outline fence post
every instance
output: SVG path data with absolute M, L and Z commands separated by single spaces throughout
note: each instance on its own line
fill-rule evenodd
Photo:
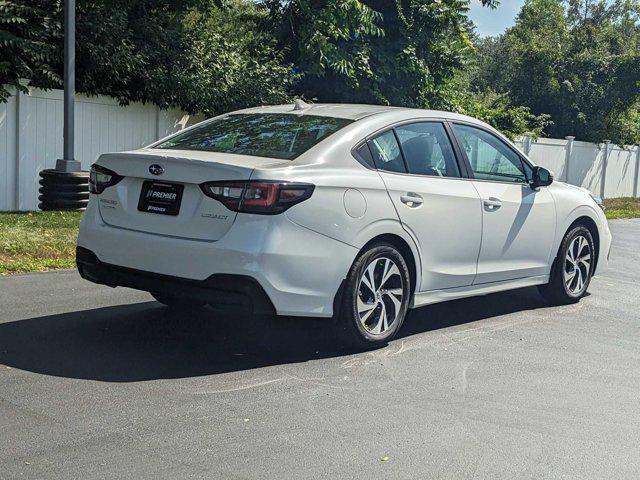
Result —
M 610 140 L 604 140 L 604 145 L 605 149 L 602 163 L 601 186 L 600 192 L 600 196 L 603 200 L 605 197 L 606 172 L 607 168 L 610 146 Z
M 28 94 L 26 94 L 18 88 L 16 88 L 15 117 L 15 160 L 14 191 L 14 211 L 22 211 L 22 196 L 21 187 L 24 180 L 24 174 L 21 175 L 22 166 L 21 157 L 27 142 L 25 136 L 27 133 L 27 125 L 22 124 L 29 119 L 29 111 L 24 109 L 27 108 Z M 24 87 L 28 87 L 29 82 L 26 80 L 20 80 L 20 84 Z
M 20 157 L 21 123 L 20 112 L 21 92 L 20 88 L 16 88 L 15 107 L 14 117 L 15 125 L 15 143 L 14 154 L 15 154 L 14 161 L 14 189 L 13 210 L 17 211 L 19 210 L 20 190 L 20 178 L 19 174 L 20 164 Z
M 156 141 L 160 139 L 160 107 L 156 106 L 155 107 L 155 140 L 153 141 Z
M 529 132 L 525 135 L 524 142 L 524 152 L 526 156 L 530 156 L 529 155 L 531 149 L 532 141 L 532 136 Z
M 564 181 L 569 183 L 569 170 L 571 154 L 572 154 L 573 145 L 575 138 L 574 136 L 566 136 L 565 138 L 567 141 L 566 150 L 566 154 L 564 170 Z
M 636 197 L 638 196 L 638 186 L 640 167 L 640 142 L 636 147 L 636 166 L 635 170 L 634 179 L 633 196 Z

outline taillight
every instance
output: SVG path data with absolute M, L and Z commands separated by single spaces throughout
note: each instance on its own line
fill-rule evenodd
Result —
M 103 192 L 105 188 L 116 184 L 124 178 L 124 177 L 118 175 L 114 172 L 102 166 L 95 164 L 91 166 L 89 180 L 89 192 L 95 194 L 99 194 Z
M 219 201 L 232 211 L 269 215 L 282 213 L 290 207 L 307 199 L 312 195 L 315 185 L 303 183 L 289 183 L 281 181 L 257 181 L 225 181 L 207 182 L 200 185 L 204 194 Z

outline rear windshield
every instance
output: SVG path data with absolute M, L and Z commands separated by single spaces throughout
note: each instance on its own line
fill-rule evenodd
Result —
M 206 123 L 179 134 L 153 148 L 207 151 L 285 159 L 293 159 L 336 131 L 351 123 L 353 120 L 320 116 L 288 114 L 232 114 Z

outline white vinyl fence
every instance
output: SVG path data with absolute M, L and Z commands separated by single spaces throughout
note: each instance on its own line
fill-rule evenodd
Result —
M 605 142 L 600 144 L 576 141 L 571 136 L 563 140 L 546 138 L 541 138 L 534 140 L 528 136 L 516 142 L 517 146 L 537 164 L 545 167 L 553 171 L 557 180 L 584 187 L 604 198 L 638 196 L 639 187 L 640 153 L 640 146 L 622 147 Z
M 62 156 L 63 144 L 63 91 L 30 88 L 28 94 L 17 92 L 5 103 L 0 103 L 0 211 L 36 210 L 38 202 L 39 172 L 46 168 L 55 168 L 56 160 Z M 92 97 L 76 95 L 76 109 L 75 156 L 82 164 L 82 169 L 88 169 L 101 153 L 139 148 L 195 122 L 200 121 L 177 110 L 161 110 L 156 105 L 136 103 L 121 107 L 116 99 L 104 96 Z
M 31 87 L 28 94 L 16 92 L 7 103 L 0 103 L 0 211 L 23 210 L 37 210 L 39 171 L 46 168 L 55 168 L 56 159 L 62 156 L 63 90 L 45 91 Z M 82 164 L 83 169 L 88 169 L 102 152 L 121 151 L 141 147 L 202 119 L 191 117 L 177 110 L 160 110 L 156 105 L 135 103 L 124 107 L 108 96 L 90 97 L 76 95 L 76 110 L 75 156 Z M 623 148 L 607 143 L 597 144 L 575 141 L 570 136 L 563 140 L 543 138 L 536 140 L 526 137 L 515 142 L 535 163 L 553 170 L 556 179 L 584 187 L 604 197 L 638 196 L 639 184 L 640 146 Z

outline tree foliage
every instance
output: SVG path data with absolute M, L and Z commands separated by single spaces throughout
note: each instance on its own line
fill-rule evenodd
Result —
M 214 114 L 257 104 L 286 102 L 294 96 L 325 102 L 354 102 L 454 110 L 483 118 L 512 136 L 528 131 L 540 131 L 546 119 L 523 108 L 501 90 L 484 90 L 479 94 L 469 91 L 470 81 L 464 74 L 475 55 L 473 30 L 467 17 L 470 0 L 261 0 L 77 0 L 76 90 L 89 95 L 103 94 L 115 97 L 124 104 L 135 101 L 152 102 L 162 107 L 178 107 L 192 113 Z M 19 85 L 18 79 L 28 79 L 31 85 L 47 88 L 62 87 L 62 0 L 0 0 L 0 98 L 9 94 L 1 85 Z M 496 6 L 498 0 L 482 0 L 487 7 Z
M 455 111 L 481 120 L 495 127 L 512 140 L 524 134 L 530 134 L 537 138 L 542 135 L 545 128 L 551 125 L 550 116 L 546 114 L 535 115 L 527 107 L 513 105 L 507 95 L 501 94 L 489 90 L 484 92 L 474 93 L 463 91 L 458 99 Z
M 214 7 L 204 14 L 196 10 L 192 10 L 186 20 L 188 46 L 182 60 L 182 71 L 186 78 L 182 89 L 184 98 L 181 102 L 182 107 L 189 111 L 213 115 L 249 106 L 285 103 L 291 99 L 290 92 L 298 76 L 291 72 L 291 68 L 283 59 L 283 54 L 276 46 L 275 36 L 266 28 L 267 11 L 256 4 L 234 0 L 228 0 L 224 8 Z
M 473 73 L 472 85 L 478 91 L 494 90 L 508 97 L 514 104 L 528 107 L 534 114 L 550 114 L 553 123 L 544 129 L 547 134 L 554 137 L 573 135 L 582 140 L 593 141 L 611 140 L 617 143 L 632 143 L 640 141 L 640 128 L 638 124 L 640 99 L 640 2 L 627 0 L 567 0 L 527 0 L 517 19 L 516 25 L 499 38 L 485 40 L 479 44 L 479 61 Z
M 213 114 L 253 103 L 281 102 L 287 99 L 292 80 L 288 66 L 282 62 L 282 53 L 276 49 L 274 36 L 264 29 L 267 11 L 253 3 L 234 0 L 223 5 L 203 0 L 172 1 L 168 0 L 78 0 L 76 38 L 76 89 L 88 95 L 103 94 L 113 96 L 124 104 L 137 101 L 152 102 L 162 107 L 176 106 L 190 112 Z M 0 85 L 18 85 L 18 79 L 25 78 L 33 85 L 46 88 L 61 87 L 63 54 L 62 0 L 0 0 L 0 58 L 9 60 L 0 62 Z M 6 91 L 0 90 L 0 95 L 7 95 Z
M 418 107 L 450 107 L 452 97 L 451 87 L 457 71 L 463 67 L 472 50 L 467 24 L 468 0 L 294 0 L 288 1 L 270 0 L 268 4 L 275 24 L 280 28 L 280 43 L 303 76 L 298 93 L 323 101 L 339 101 L 384 104 Z M 483 0 L 489 6 L 496 4 L 494 0 Z
M 6 100 L 9 93 L 3 85 L 12 85 L 22 90 L 26 88 L 20 83 L 20 79 L 29 79 L 40 85 L 49 86 L 58 84 L 61 80 L 59 73 L 54 67 L 58 53 L 58 45 L 61 40 L 61 28 L 60 17 L 51 14 L 51 2 L 47 0 L 34 0 L 27 2 L 19 2 L 0 0 L 0 100 Z
M 472 28 L 467 17 L 469 0 L 267 0 L 274 28 L 279 30 L 280 47 L 287 52 L 287 59 L 302 77 L 295 90 L 296 94 L 314 100 L 332 102 L 365 103 L 452 110 L 480 117 L 514 137 L 529 131 L 539 133 L 547 123 L 546 116 L 532 115 L 527 108 L 514 107 L 503 96 L 486 94 L 476 95 L 468 93 L 466 84 L 460 77 L 475 54 Z M 497 6 L 497 1 L 485 0 L 484 4 L 489 7 Z

